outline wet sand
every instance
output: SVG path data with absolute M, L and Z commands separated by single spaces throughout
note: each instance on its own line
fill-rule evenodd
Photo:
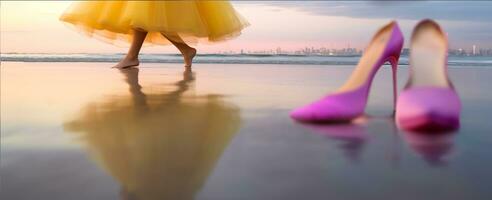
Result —
M 292 108 L 307 103 L 340 86 L 353 69 L 349 66 L 215 64 L 197 64 L 192 71 L 186 71 L 178 64 L 144 64 L 138 69 L 120 71 L 109 68 L 112 63 L 39 63 L 1 62 L 1 116 L 0 199 L 69 199 L 73 200 L 98 199 L 278 199 L 433 199 L 492 199 L 492 193 L 492 158 L 490 154 L 492 143 L 492 111 L 489 79 L 492 75 L 492 67 L 450 67 L 450 75 L 462 99 L 463 107 L 460 130 L 449 134 L 424 135 L 404 132 L 395 127 L 392 118 L 391 70 L 387 66 L 379 72 L 373 85 L 366 115 L 350 124 L 314 125 L 299 124 L 289 119 L 288 113 Z M 407 67 L 401 67 L 398 74 L 399 89 L 403 87 L 407 77 Z

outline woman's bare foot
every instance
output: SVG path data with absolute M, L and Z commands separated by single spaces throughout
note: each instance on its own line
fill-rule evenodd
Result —
M 123 69 L 132 67 L 137 66 L 139 65 L 139 61 L 138 59 L 134 59 L 124 58 L 124 59 L 119 62 L 119 63 L 112 67 L 112 68 Z
M 185 51 L 182 52 L 183 57 L 184 59 L 185 67 L 187 68 L 192 66 L 192 62 L 194 57 L 195 57 L 197 50 L 195 48 L 191 48 L 191 47 Z

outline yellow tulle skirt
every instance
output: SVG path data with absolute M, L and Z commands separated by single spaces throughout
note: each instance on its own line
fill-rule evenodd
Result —
M 121 44 L 121 40 L 125 43 L 131 41 L 135 30 L 145 31 L 148 32 L 145 43 L 165 45 L 170 43 L 168 39 L 174 40 L 178 42 L 195 43 L 199 41 L 205 41 L 212 42 L 224 40 L 238 36 L 248 23 L 243 17 L 238 14 L 229 2 L 225 1 L 85 1 L 83 2 L 75 2 L 61 15 L 60 20 L 70 23 L 87 35 L 93 37 L 95 37 L 114 44 Z

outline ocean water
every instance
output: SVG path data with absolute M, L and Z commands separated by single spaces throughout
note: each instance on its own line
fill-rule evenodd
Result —
M 328 56 L 306 55 L 280 55 L 224 54 L 198 54 L 194 61 L 196 63 L 231 64 L 289 64 L 296 65 L 300 64 L 305 65 L 356 65 L 361 56 Z M 118 62 L 125 54 L 25 54 L 9 53 L 0 55 L 0 61 L 35 62 Z M 449 56 L 449 66 L 492 66 L 492 56 L 477 57 L 455 56 Z M 180 54 L 142 54 L 140 57 L 141 62 L 148 63 L 182 63 L 182 58 Z M 408 57 L 403 55 L 400 59 L 400 65 L 408 65 Z

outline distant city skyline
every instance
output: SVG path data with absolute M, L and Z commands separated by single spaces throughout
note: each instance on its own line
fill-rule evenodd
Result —
M 231 50 L 223 50 L 214 52 L 210 52 L 200 53 L 198 54 L 219 54 L 242 55 L 240 54 L 249 55 L 309 55 L 332 56 L 359 56 L 363 54 L 363 49 L 351 48 L 339 48 L 341 49 L 321 47 L 320 48 L 314 47 L 305 47 L 301 49 L 295 50 L 284 50 L 279 47 L 275 48 L 272 48 L 260 50 L 240 49 L 239 51 Z M 492 48 L 480 48 L 476 45 L 472 45 L 471 50 L 467 50 L 463 48 L 452 49 L 448 49 L 448 54 L 451 56 L 492 56 Z M 3 52 L 1 53 L 7 55 L 16 54 L 36 54 L 38 53 L 15 52 Z M 409 55 L 411 49 L 407 48 L 403 48 L 401 55 Z M 50 53 L 55 54 L 63 55 L 68 53 Z M 170 53 L 175 55 L 177 53 Z M 162 53 L 165 54 L 170 54 L 168 53 Z
M 318 47 L 305 47 L 301 49 L 295 50 L 285 50 L 280 47 L 276 47 L 278 48 L 273 48 L 261 50 L 256 50 L 242 49 L 238 51 L 233 51 L 229 50 L 215 52 L 215 53 L 224 54 L 279 54 L 302 55 L 319 55 L 332 56 L 355 55 L 363 55 L 363 49 L 351 48 L 350 47 L 337 49 L 336 48 Z M 477 45 L 472 45 L 471 50 L 466 50 L 465 48 L 449 49 L 448 51 L 449 55 L 470 56 L 492 56 L 492 48 L 481 48 Z M 402 48 L 402 55 L 408 55 L 410 50 L 409 48 Z

